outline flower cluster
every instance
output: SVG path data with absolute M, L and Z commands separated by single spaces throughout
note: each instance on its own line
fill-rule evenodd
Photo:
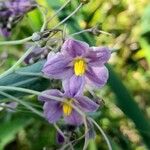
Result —
M 25 13 L 26 13 L 35 8 L 36 4 L 37 3 L 33 0 L 7 0 L 5 1 L 1 1 L 0 4 L 0 31 L 3 36 L 8 37 L 10 34 L 11 29 L 18 23 L 18 21 L 22 19 Z
M 50 78 L 57 79 L 61 79 L 64 93 L 56 89 L 47 90 L 43 92 L 40 97 L 39 95 L 39 100 L 44 101 L 44 114 L 47 119 L 50 123 L 56 123 L 63 115 L 65 123 L 72 125 L 80 125 L 83 123 L 83 119 L 81 115 L 73 106 L 79 109 L 84 113 L 91 112 L 95 112 L 99 108 L 99 104 L 84 95 L 84 90 L 87 85 L 94 88 L 99 88 L 105 85 L 107 81 L 108 77 L 108 71 L 106 67 L 105 68 L 105 64 L 109 59 L 111 54 L 110 50 L 106 47 L 90 47 L 87 43 L 70 38 L 65 40 L 65 41 L 61 48 L 61 51 L 57 53 L 49 53 L 47 60 L 44 66 L 42 71 L 44 75 Z M 53 99 L 48 98 L 43 95 L 48 95 L 57 97 L 63 100 L 60 102 Z

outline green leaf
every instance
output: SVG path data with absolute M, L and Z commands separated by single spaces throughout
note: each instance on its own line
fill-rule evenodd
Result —
M 42 91 L 46 89 L 49 86 L 50 82 L 50 81 L 41 77 L 39 77 L 23 75 L 15 73 L 13 73 L 9 74 L 9 75 L 5 77 L 0 80 L 0 86 L 5 86 L 9 85 L 10 87 L 10 85 L 14 86 L 16 85 L 23 88 L 26 88 L 38 91 Z M 40 61 L 30 66 L 24 67 L 17 70 L 19 72 L 24 72 L 37 73 L 41 73 L 42 68 L 45 61 Z M 26 93 L 14 92 L 9 92 L 9 94 L 10 94 L 17 97 L 19 96 L 23 96 L 27 94 Z M 5 98 L 2 96 L 0 96 L 0 98 Z
M 109 80 L 108 82 L 111 88 L 114 92 L 116 94 L 117 100 L 116 98 L 116 103 L 121 110 L 134 122 L 136 126 L 143 138 L 148 147 L 150 148 L 150 125 L 149 123 L 144 116 L 137 104 L 134 100 L 130 93 L 129 92 L 123 84 L 121 80 L 116 74 L 111 67 L 112 66 L 107 65 L 107 66 L 109 70 L 110 76 L 109 75 Z
M 55 2 L 52 0 L 47 0 L 47 2 L 49 5 L 50 6 L 54 9 L 59 9 L 60 6 L 61 8 L 61 2 L 59 1 Z
M 22 129 L 27 125 L 30 123 L 31 119 L 28 119 L 24 117 L 18 117 L 14 119 L 6 122 L 1 123 L 0 128 L 0 150 L 3 150 L 5 145 L 12 141 L 14 138 L 15 140 L 15 135 Z

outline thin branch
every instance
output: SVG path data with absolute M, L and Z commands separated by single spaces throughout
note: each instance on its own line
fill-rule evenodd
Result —
M 60 26 L 61 25 L 71 17 L 80 9 L 83 5 L 81 2 L 78 7 L 68 16 L 63 20 L 60 22 L 54 27 L 52 28 L 54 29 Z
M 56 16 L 60 13 L 60 11 L 66 7 L 71 1 L 72 0 L 70 0 L 66 1 L 67 2 L 63 5 L 61 5 L 63 6 L 59 8 L 54 15 L 47 20 L 47 24 Z
M 1 79 L 14 71 L 18 66 L 19 65 L 23 62 L 26 57 L 30 54 L 35 47 L 35 45 L 33 46 L 27 50 L 25 54 L 11 67 L 6 71 L 0 75 L 0 79 Z
M 108 138 L 102 128 L 91 118 L 88 119 L 92 122 L 93 122 L 93 123 L 99 130 L 103 136 L 108 146 L 108 149 L 111 150 L 112 150 L 112 147 L 110 143 Z

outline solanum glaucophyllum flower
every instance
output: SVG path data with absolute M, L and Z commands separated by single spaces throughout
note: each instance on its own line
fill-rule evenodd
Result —
M 63 79 L 63 85 L 66 87 L 70 87 L 67 89 L 71 89 L 75 88 L 79 90 L 79 92 L 81 92 L 86 84 L 93 86 L 100 87 L 104 86 L 107 81 L 108 77 L 108 71 L 106 67 L 104 65 L 109 59 L 111 54 L 110 50 L 106 47 L 90 47 L 87 43 L 72 39 L 67 39 L 64 43 L 61 49 L 61 52 L 57 53 L 58 54 L 53 55 L 50 53 L 46 62 L 42 70 L 45 75 L 51 78 L 58 79 Z
M 50 123 L 55 123 L 63 116 L 66 123 L 72 125 L 79 125 L 83 123 L 83 118 L 79 112 L 72 107 L 73 105 L 80 109 L 83 112 L 94 112 L 98 109 L 99 105 L 87 97 L 80 94 L 76 92 L 76 89 L 71 89 L 71 92 L 67 89 L 66 88 L 64 93 L 56 89 L 51 89 L 53 90 L 49 90 L 43 91 L 39 97 L 39 101 L 40 100 L 44 102 L 43 110 L 44 108 L 44 114 L 47 119 L 49 122 Z M 48 95 L 53 96 L 60 98 L 62 98 L 62 101 L 57 101 L 53 99 L 46 98 L 44 95 Z

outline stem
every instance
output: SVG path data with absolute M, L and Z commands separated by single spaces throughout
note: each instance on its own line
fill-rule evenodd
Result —
M 0 79 L 1 79 L 5 76 L 6 76 L 14 71 L 18 65 L 20 65 L 23 61 L 32 51 L 35 47 L 36 46 L 31 46 L 33 47 L 29 48 L 23 56 L 10 68 L 6 71 L 0 75 Z
M 108 146 L 108 149 L 111 150 L 112 150 L 112 148 L 108 138 L 102 128 L 91 118 L 88 118 L 92 121 L 90 122 L 94 122 L 93 123 L 99 130 L 103 136 Z
M 42 9 L 38 4 L 37 6 L 41 13 L 43 18 L 43 24 L 40 30 L 40 32 L 43 32 L 45 29 L 47 25 L 46 18 L 46 16 Z
M 56 129 L 61 135 L 65 140 L 66 138 L 64 134 L 55 122 L 54 126 Z
M 75 145 L 78 141 L 85 137 L 85 134 L 83 135 L 77 139 L 74 140 L 64 145 L 60 150 L 64 150 L 71 144 Z M 75 142 L 76 142 L 76 143 L 75 144 Z
M 71 1 L 72 0 L 68 0 L 63 6 L 58 9 L 54 15 L 47 20 L 47 24 L 56 16 L 58 15 L 56 14 L 59 14 L 61 10 L 65 8 L 67 4 L 68 5 Z
M 92 28 L 86 29 L 72 34 L 69 36 L 75 36 L 86 32 L 90 32 L 94 34 L 93 31 L 94 33 L 94 27 Z M 96 32 L 99 33 L 105 34 L 111 36 L 112 36 L 112 34 L 101 30 L 99 30 L 97 28 Z
M 16 102 L 20 103 L 21 104 L 36 114 L 43 118 L 44 118 L 43 114 L 29 105 L 25 102 L 13 96 L 11 96 L 11 95 L 4 92 L 0 91 L 0 94 L 6 97 L 15 101 Z
M 61 25 L 71 17 L 81 8 L 83 4 L 81 2 L 80 5 L 68 16 L 54 27 L 51 29 L 54 29 L 60 26 Z
M 32 36 L 19 40 L 12 41 L 8 41 L 0 42 L 0 46 L 3 45 L 13 45 L 22 44 L 28 41 L 32 40 Z
M 88 128 L 86 120 L 86 116 L 79 108 L 74 105 L 70 105 L 82 116 L 85 128 L 85 136 L 87 134 L 88 130 Z M 86 150 L 88 145 L 87 139 L 85 138 L 83 150 Z
M 69 36 L 73 36 L 81 34 L 87 32 L 92 32 L 92 28 L 88 29 L 86 29 L 72 34 Z
M 28 93 L 39 96 L 41 95 L 41 92 L 36 91 L 24 88 L 17 87 L 11 86 L 0 86 L 0 91 L 6 90 L 7 91 L 16 91 L 21 92 Z M 42 94 L 42 96 L 43 96 L 50 99 L 54 99 L 54 100 L 62 102 L 62 98 L 59 98 L 55 96 L 51 96 L 46 94 Z
M 20 75 L 27 76 L 33 76 L 46 78 L 41 74 L 43 73 L 37 73 L 25 72 L 19 71 L 15 71 L 15 73 Z
M 16 83 L 10 85 L 13 86 L 19 86 L 23 85 L 27 83 L 30 83 L 39 79 L 36 77 L 32 78 L 30 78 Z

